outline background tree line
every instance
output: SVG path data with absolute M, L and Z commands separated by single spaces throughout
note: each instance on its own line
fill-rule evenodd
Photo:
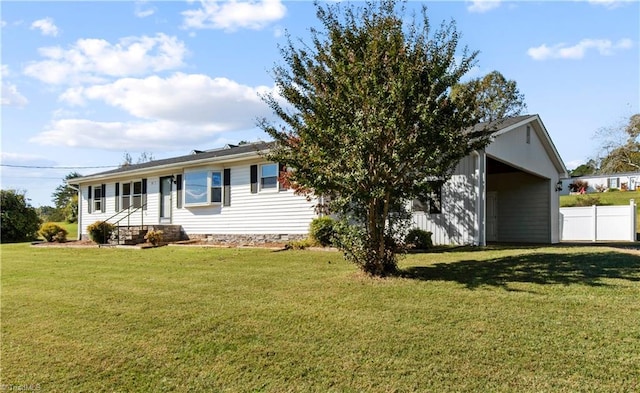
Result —
M 611 174 L 629 172 L 636 172 L 640 171 L 640 114 L 633 114 L 627 121 L 615 126 L 602 128 L 596 133 L 596 138 L 601 140 L 600 152 L 598 157 L 590 159 L 587 162 L 580 165 L 569 173 L 573 177 L 596 174 Z

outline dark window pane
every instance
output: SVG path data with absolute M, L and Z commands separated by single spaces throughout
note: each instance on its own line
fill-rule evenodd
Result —
M 261 179 L 261 185 L 262 189 L 269 189 L 276 188 L 277 186 L 277 177 L 267 177 Z
M 130 197 L 128 196 L 123 196 L 122 201 L 122 209 L 128 209 L 130 206 Z
M 211 202 L 213 202 L 217 203 L 222 202 L 222 189 L 220 188 L 212 188 L 211 191 Z
M 133 185 L 133 194 L 141 194 L 142 192 L 142 182 L 134 182 Z

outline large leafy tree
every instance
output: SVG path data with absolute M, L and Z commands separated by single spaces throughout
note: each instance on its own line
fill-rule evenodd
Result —
M 62 180 L 65 182 L 57 187 L 52 195 L 52 199 L 54 203 L 56 211 L 56 217 L 60 217 L 60 219 L 54 219 L 54 221 L 58 221 L 65 220 L 69 222 L 77 222 L 77 216 L 78 203 L 77 194 L 77 190 L 68 185 L 68 181 L 81 176 L 81 174 L 77 172 L 71 172 Z
M 526 105 L 524 96 L 519 90 L 515 81 L 506 79 L 499 71 L 493 71 L 483 77 L 473 79 L 468 82 L 459 84 L 453 87 L 452 92 L 453 96 L 460 96 L 469 95 L 469 98 L 476 101 L 476 114 L 479 119 L 486 122 L 498 120 L 506 117 L 518 115 L 526 111 Z
M 628 123 L 621 126 L 606 128 L 599 130 L 599 135 L 603 141 L 603 149 L 604 153 L 600 165 L 600 172 L 605 174 L 638 171 L 640 171 L 640 114 L 634 114 L 629 119 Z
M 329 210 L 344 219 L 340 245 L 346 256 L 371 275 L 385 275 L 394 272 L 397 266 L 398 229 L 407 223 L 406 201 L 428 195 L 436 182 L 447 178 L 461 158 L 487 143 L 488 133 L 479 127 L 475 100 L 468 95 L 452 96 L 451 90 L 475 63 L 477 53 L 458 47 L 460 36 L 453 21 L 433 31 L 424 7 L 419 15 L 405 23 L 404 10 L 393 1 L 368 2 L 361 8 L 339 5 L 316 6 L 322 30 L 311 29 L 311 44 L 290 40 L 281 50 L 285 64 L 274 67 L 273 75 L 281 97 L 271 95 L 264 98 L 280 119 L 279 124 L 262 120 L 261 126 L 276 142 L 268 157 L 287 166 L 289 170 L 281 173 L 283 179 L 299 192 L 321 196 Z
M 570 172 L 571 177 L 576 177 L 594 174 L 598 172 L 598 164 L 594 159 L 590 159 L 585 163 L 580 165 Z
M 13 190 L 0 190 L 0 235 L 2 242 L 10 242 L 27 241 L 35 239 L 41 222 L 36 209 L 30 205 L 25 192 Z

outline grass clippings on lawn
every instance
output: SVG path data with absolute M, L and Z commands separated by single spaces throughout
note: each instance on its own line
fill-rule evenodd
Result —
M 605 247 L 476 250 L 460 249 L 445 252 L 410 255 L 402 261 L 403 277 L 376 280 L 360 274 L 337 253 L 302 251 L 275 252 L 270 250 L 167 247 L 147 250 L 38 248 L 25 245 L 2 245 L 2 372 L 0 384 L 4 386 L 36 386 L 50 392 L 84 391 L 321 392 L 489 391 L 494 392 L 622 392 L 640 390 L 640 256 Z

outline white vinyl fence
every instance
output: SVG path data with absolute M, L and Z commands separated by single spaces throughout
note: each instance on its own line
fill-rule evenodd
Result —
M 561 241 L 636 241 L 636 206 L 635 202 L 632 198 L 629 205 L 621 206 L 597 206 L 560 208 L 560 225 Z

